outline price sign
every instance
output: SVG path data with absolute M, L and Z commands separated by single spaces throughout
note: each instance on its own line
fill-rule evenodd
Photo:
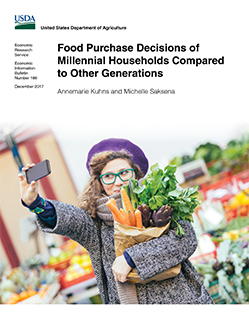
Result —
M 207 169 L 205 161 L 203 159 L 199 159 L 187 163 L 178 167 L 177 170 L 176 175 L 179 182 L 180 183 L 187 182 L 194 179 L 205 176 L 209 176 L 208 169 Z

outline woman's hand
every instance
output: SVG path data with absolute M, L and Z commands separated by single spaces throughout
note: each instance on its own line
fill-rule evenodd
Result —
M 26 180 L 26 179 L 22 173 L 20 173 L 18 174 L 19 180 L 20 194 L 22 199 L 28 207 L 32 202 L 34 202 L 36 200 L 38 193 L 38 182 L 32 181 L 31 184 L 28 184 Z M 32 167 L 36 164 L 32 163 L 34 164 L 28 164 L 27 167 L 23 167 L 22 170 L 23 171 L 25 172 L 27 169 Z
M 124 256 L 122 255 L 116 258 L 113 264 L 112 268 L 115 280 L 115 281 L 124 282 L 127 280 L 127 277 L 132 268 L 129 266 Z

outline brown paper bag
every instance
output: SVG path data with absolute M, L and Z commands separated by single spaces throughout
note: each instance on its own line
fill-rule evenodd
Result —
M 148 241 L 153 238 L 157 238 L 168 232 L 170 223 L 163 227 L 138 228 L 133 226 L 123 225 L 115 221 L 114 222 L 114 241 L 116 257 L 122 255 L 125 249 L 130 247 L 138 243 Z M 148 283 L 152 281 L 159 281 L 170 278 L 174 277 L 180 273 L 181 268 L 181 264 L 177 264 L 179 265 L 173 267 L 168 270 L 154 276 L 144 281 L 141 280 L 139 276 L 133 268 L 127 278 L 127 282 L 134 283 L 140 283 L 144 284 Z

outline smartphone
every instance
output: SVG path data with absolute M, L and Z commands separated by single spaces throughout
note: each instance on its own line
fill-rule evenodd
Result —
M 51 169 L 49 160 L 47 159 L 46 159 L 25 171 L 26 180 L 29 185 L 32 181 L 36 181 L 50 174 L 51 173 Z

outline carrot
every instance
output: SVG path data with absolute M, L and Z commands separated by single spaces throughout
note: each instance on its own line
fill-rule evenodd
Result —
M 110 200 L 112 204 L 116 206 L 117 208 L 117 206 L 116 202 L 114 198 L 111 198 Z
M 113 217 L 115 221 L 119 222 L 119 216 L 121 215 L 118 215 L 119 210 L 114 206 L 116 205 L 112 205 L 114 204 L 109 200 L 106 204 L 109 209 L 111 210 Z
M 136 222 L 135 213 L 132 214 L 130 210 L 128 210 L 127 215 L 128 219 L 129 219 L 131 227 L 132 226 L 136 226 Z
M 135 212 L 136 223 L 136 227 L 141 228 L 143 227 L 142 223 L 142 219 L 141 212 L 137 209 Z
M 130 200 L 125 189 L 123 188 L 121 188 L 121 194 L 123 202 L 126 212 L 128 215 L 132 226 L 135 226 L 135 214 Z
M 128 221 L 130 226 L 132 226 L 130 219 L 128 215 L 125 211 L 124 209 L 120 208 L 120 211 L 127 220 Z
M 130 224 L 128 220 L 118 209 L 113 203 L 113 201 L 109 200 L 108 201 L 106 204 L 107 206 L 112 212 L 114 220 L 122 224 L 126 225 L 130 225 Z

